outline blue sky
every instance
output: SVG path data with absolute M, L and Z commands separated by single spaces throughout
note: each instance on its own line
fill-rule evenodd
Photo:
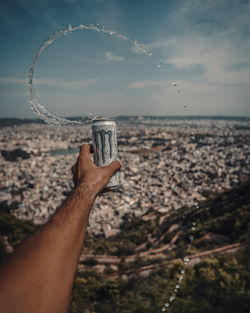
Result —
M 34 72 L 34 84 L 41 102 L 50 110 L 62 116 L 86 115 L 90 113 L 107 116 L 126 115 L 185 115 L 184 105 L 188 107 L 188 115 L 235 115 L 250 116 L 250 2 L 237 0 L 180 0 L 176 1 L 160 0 L 153 1 L 143 0 L 132 1 L 128 0 L 58 0 L 54 1 L 44 0 L 2 0 L 0 4 L 0 24 L 1 38 L 0 61 L 0 117 L 34 117 L 29 105 L 29 97 L 27 83 L 28 73 L 35 55 L 44 41 L 55 32 L 72 24 L 73 27 L 82 24 L 99 23 L 108 29 L 114 30 L 132 39 L 136 39 L 152 52 L 152 56 L 145 55 L 131 43 L 103 33 L 98 33 L 92 30 L 75 31 L 70 35 L 61 37 L 45 49 L 39 58 Z

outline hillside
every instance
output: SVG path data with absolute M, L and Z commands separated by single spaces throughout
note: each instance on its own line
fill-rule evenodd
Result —
M 82 255 L 73 295 L 71 312 L 125 312 L 160 312 L 165 303 L 169 303 L 168 312 L 175 312 L 248 312 L 250 296 L 249 291 L 249 265 L 250 197 L 250 180 L 223 194 L 212 195 L 197 208 L 185 208 L 166 215 L 153 212 L 149 212 L 141 218 L 135 218 L 131 215 L 127 217 L 122 226 L 120 234 L 108 239 L 88 237 L 85 245 L 89 250 Z M 191 260 L 185 270 L 185 275 L 181 274 L 184 269 L 182 257 L 187 256 Z M 191 226 L 196 219 L 196 228 L 194 233 Z M 191 247 L 189 237 L 192 233 L 194 237 Z M 97 271 L 101 270 L 103 274 L 96 274 L 93 269 Z M 176 286 L 181 286 L 176 291 Z
M 119 234 L 108 238 L 87 236 L 83 252 L 80 258 L 79 269 L 74 286 L 70 313 L 91 312 L 105 313 L 110 312 L 124 313 L 131 312 L 160 312 L 165 303 L 171 304 L 166 310 L 170 312 L 247 312 L 250 298 L 249 289 L 250 276 L 249 271 L 250 193 L 250 181 L 240 184 L 230 191 L 220 194 L 210 195 L 207 200 L 192 208 L 186 207 L 168 214 L 157 213 L 152 210 L 141 217 L 134 217 L 132 212 L 125 217 Z M 11 251 L 10 246 L 16 246 L 37 227 L 30 222 L 18 221 L 8 213 L 14 208 L 1 203 L 0 224 L 2 242 L 1 251 L 2 259 L 7 254 L 6 250 Z M 191 260 L 184 269 L 183 257 L 186 256 Z M 190 236 L 195 237 L 190 246 Z

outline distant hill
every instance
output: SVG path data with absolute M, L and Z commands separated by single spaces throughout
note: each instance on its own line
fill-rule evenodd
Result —
M 28 119 L 10 118 L 0 118 L 0 127 L 9 127 L 18 126 L 24 124 L 29 124 L 34 123 L 45 124 L 43 123 L 45 122 L 40 119 Z
M 195 120 L 218 120 L 239 121 L 250 121 L 250 117 L 240 116 L 203 116 L 199 115 L 189 116 L 157 116 L 143 115 L 139 116 L 130 115 L 132 116 L 126 115 L 119 115 L 121 116 L 112 117 L 116 120 L 121 121 L 129 121 L 134 120 L 134 121 L 143 119 L 146 120 L 182 120 L 186 119 Z M 13 126 L 18 126 L 23 124 L 27 124 L 36 123 L 42 124 L 46 123 L 43 120 L 39 119 L 29 119 L 9 118 L 0 118 L 0 127 Z M 76 120 L 78 121 L 83 120 L 88 117 L 85 117 L 76 116 L 74 117 L 67 117 L 68 119 L 72 120 Z
M 18 126 L 24 124 L 29 124 L 34 123 L 41 124 L 45 124 L 45 122 L 43 120 L 39 119 L 28 119 L 10 118 L 0 118 L 0 127 L 5 127 L 10 126 L 8 127 Z M 73 120 L 82 120 L 85 118 L 83 117 L 68 117 L 68 119 Z
M 185 119 L 196 120 L 220 120 L 239 121 L 250 121 L 250 117 L 240 116 L 218 116 L 220 115 L 212 116 L 194 115 L 188 116 L 181 115 L 175 116 L 159 116 L 141 115 L 135 116 L 123 115 L 119 115 L 121 116 L 113 117 L 117 120 L 123 120 L 150 119 L 155 120 L 153 119 L 168 120 L 181 120 Z

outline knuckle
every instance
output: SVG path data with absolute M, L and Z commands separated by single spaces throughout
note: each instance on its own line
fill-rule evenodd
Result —
M 119 161 L 115 160 L 113 163 L 114 167 L 117 168 L 121 168 L 121 163 Z
M 82 153 L 89 150 L 89 145 L 87 144 L 83 144 L 80 148 L 80 153 Z

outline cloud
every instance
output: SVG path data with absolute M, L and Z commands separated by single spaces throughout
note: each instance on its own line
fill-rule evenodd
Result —
M 234 0 L 228 1 L 223 0 L 219 1 L 212 0 L 201 4 L 199 0 L 181 1 L 176 10 L 169 15 L 169 23 L 173 23 L 173 21 L 181 21 L 176 25 L 177 31 L 170 38 L 163 37 L 152 42 L 148 45 L 149 49 L 160 51 L 163 63 L 173 65 L 178 71 L 197 66 L 203 70 L 201 74 L 188 78 L 206 82 L 212 84 L 229 85 L 250 84 L 250 55 L 249 26 L 250 4 L 243 1 Z
M 7 77 L 2 77 L 1 79 L 0 77 L 0 82 L 1 86 L 3 84 L 19 84 L 23 85 L 27 83 L 28 81 L 28 80 L 23 78 Z
M 217 84 L 211 84 L 208 82 L 196 82 L 184 80 L 178 81 L 178 86 L 180 93 L 176 94 L 177 88 L 167 88 L 157 89 L 157 93 L 154 89 L 149 94 L 149 98 L 156 108 L 160 106 L 165 109 L 166 114 L 179 114 L 183 115 L 187 114 L 192 115 L 234 115 L 249 116 L 250 112 L 249 103 L 249 95 L 248 88 L 235 86 L 230 86 L 222 88 Z
M 115 61 L 115 62 L 119 62 L 124 61 L 124 57 L 119 56 L 115 55 L 114 54 L 110 52 L 106 52 L 104 56 L 105 58 L 105 62 L 107 63 Z
M 45 78 L 43 79 L 35 79 L 36 84 L 48 86 L 53 86 L 61 88 L 75 89 L 79 89 L 83 87 L 87 87 L 92 85 L 98 82 L 100 80 L 96 78 L 93 78 L 85 80 L 75 80 L 73 81 L 61 79 L 55 79 Z
M 116 55 L 109 51 L 104 54 L 96 56 L 91 56 L 93 57 L 87 56 L 83 56 L 74 58 L 78 61 L 88 62 L 92 62 L 97 63 L 97 62 L 101 63 L 105 62 L 103 63 L 117 62 L 121 62 L 125 61 L 125 58 L 121 56 Z
M 203 73 L 198 77 L 203 79 L 212 83 L 227 84 L 250 84 L 250 51 L 243 51 L 236 46 L 231 41 L 224 39 L 224 42 L 219 42 L 218 38 L 214 37 L 208 39 L 197 35 L 193 35 L 182 39 L 182 40 L 171 41 L 172 49 L 176 50 L 173 55 L 165 59 L 163 63 L 171 64 L 178 69 L 185 69 L 197 65 L 203 68 Z M 167 47 L 167 42 L 163 43 L 163 47 Z M 244 66 L 239 67 L 236 65 L 240 63 Z
M 126 88 L 131 89 L 141 89 L 151 87 L 167 87 L 169 84 L 169 82 L 164 80 L 145 80 L 141 81 L 136 81 L 131 83 L 126 86 Z
M 198 65 L 203 68 L 203 72 L 198 79 L 204 78 L 203 79 L 212 83 L 225 84 L 250 84 L 250 57 L 249 52 L 243 51 L 237 47 L 230 41 L 225 39 L 223 42 L 219 42 L 218 38 L 214 37 L 210 39 L 195 35 L 177 41 L 173 44 L 176 50 L 173 55 L 165 60 L 166 63 L 174 65 L 178 69 L 184 69 L 196 65 Z M 232 65 L 237 65 L 239 63 L 246 65 L 242 68 Z
M 34 79 L 34 83 L 37 85 L 41 85 L 45 86 L 56 87 L 66 89 L 70 89 L 74 90 L 79 89 L 83 87 L 87 87 L 99 82 L 99 78 L 92 78 L 84 80 L 76 80 L 70 81 L 72 80 L 66 80 L 59 78 L 53 78 L 55 79 L 47 78 L 42 78 L 40 79 Z M 28 80 L 24 78 L 6 77 L 2 77 L 4 78 L 0 78 L 0 84 L 7 84 L 24 85 L 28 83 Z

